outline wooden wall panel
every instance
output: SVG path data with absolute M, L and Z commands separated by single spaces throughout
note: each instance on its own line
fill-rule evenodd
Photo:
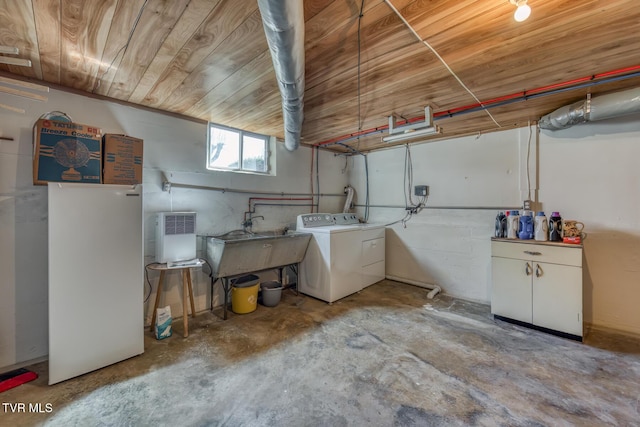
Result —
M 192 115 L 208 121 L 221 120 L 217 115 L 219 111 L 223 111 L 228 104 L 236 102 L 235 99 L 242 98 L 255 89 L 251 85 L 254 81 L 266 77 L 271 80 L 276 81 L 275 73 L 270 66 L 272 62 L 270 51 L 267 49 L 255 58 L 226 79 L 225 81 L 215 87 L 190 108 L 186 112 L 187 115 Z M 256 74 L 257 70 L 261 74 Z
M 41 31 L 37 32 L 39 57 L 42 70 L 42 74 L 41 79 L 45 81 L 60 84 L 61 82 L 60 77 L 61 69 L 60 65 L 61 57 L 61 44 L 60 40 L 61 30 L 60 19 L 61 21 L 61 6 L 60 1 L 42 0 L 33 0 L 34 20 L 35 18 L 36 28 L 46 28 L 48 31 Z
M 222 0 L 193 34 L 189 41 L 184 45 L 158 79 L 154 86 L 144 98 L 146 104 L 156 107 L 160 107 L 176 88 L 210 55 L 244 22 L 257 13 L 257 3 L 252 1 L 239 4 L 237 0 Z M 256 37 L 260 37 L 259 32 Z
M 219 0 L 192 0 L 188 5 L 182 16 L 166 39 L 148 67 L 135 89 L 129 98 L 129 102 L 140 103 L 144 103 L 145 98 L 149 92 L 156 84 L 178 53 L 193 35 L 194 28 L 199 28 L 215 7 L 219 4 Z
M 262 21 L 257 9 L 239 26 L 202 62 L 196 68 L 164 102 L 160 107 L 180 113 L 186 111 L 203 97 L 213 88 L 225 80 L 227 76 L 237 71 L 267 49 L 267 42 L 263 34 Z
M 306 56 L 307 64 L 306 70 L 307 90 L 313 87 L 318 83 L 332 78 L 347 71 L 356 69 L 358 61 L 358 40 L 357 33 L 358 21 L 350 22 L 339 31 L 335 31 L 320 40 L 307 40 Z M 384 54 L 395 51 L 409 45 L 417 44 L 417 40 L 410 34 L 408 30 L 404 30 L 404 25 L 390 18 L 388 5 L 381 3 L 366 12 L 362 18 L 361 29 L 361 62 L 365 63 Z
M 134 25 L 140 10 L 145 3 L 145 0 L 118 0 L 113 16 L 109 32 L 100 62 L 96 71 L 95 81 L 92 92 L 103 95 L 107 94 L 124 56 L 129 35 Z
M 128 99 L 162 45 L 164 40 L 171 31 L 187 6 L 189 0 L 152 0 L 147 5 L 141 16 L 140 20 L 112 83 L 107 94 L 115 98 L 124 100 Z
M 251 89 L 246 95 L 241 97 L 242 93 L 235 97 L 226 101 L 221 105 L 227 108 L 220 108 L 220 112 L 215 116 L 219 117 L 222 123 L 229 122 L 247 121 L 257 123 L 252 129 L 257 129 L 264 123 L 270 121 L 268 117 L 278 117 L 282 122 L 282 105 L 280 93 L 276 90 L 278 86 L 275 76 L 267 75 L 262 78 L 256 80 L 250 84 L 248 88 Z M 282 131 L 275 136 L 284 135 Z
M 304 12 L 305 22 L 312 18 L 323 10 L 335 0 L 305 0 L 304 3 Z
M 315 43 L 338 29 L 342 29 L 346 26 L 356 23 L 360 10 L 361 2 L 356 0 L 347 0 L 345 1 L 335 1 L 326 7 L 319 13 L 305 23 L 305 35 L 307 42 L 312 41 L 311 44 Z M 364 12 L 366 13 L 373 7 L 379 4 L 383 0 L 370 0 L 365 2 Z
M 61 75 L 61 82 L 64 86 L 91 91 L 94 85 L 96 74 L 100 64 L 116 4 L 116 0 L 66 0 L 62 2 L 61 17 L 61 64 L 63 71 Z
M 31 60 L 33 67 L 13 66 L 2 65 L 2 70 L 10 72 L 17 75 L 42 79 L 42 71 L 40 63 L 40 56 L 38 50 L 38 41 L 35 28 L 32 23 L 34 22 L 34 15 L 32 3 L 28 1 L 0 0 L 0 45 L 15 47 L 19 48 L 19 56 L 9 55 L 8 56 Z

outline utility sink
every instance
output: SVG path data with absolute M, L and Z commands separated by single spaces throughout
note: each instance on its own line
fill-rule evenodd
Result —
M 214 277 L 219 278 L 230 277 L 300 263 L 304 257 L 312 235 L 308 233 L 278 230 L 258 232 L 247 232 L 243 230 L 234 230 L 218 236 L 207 236 L 207 259 L 212 268 Z

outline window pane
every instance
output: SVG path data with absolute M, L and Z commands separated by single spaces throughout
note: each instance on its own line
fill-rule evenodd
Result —
M 218 128 L 211 126 L 209 158 L 209 165 L 212 167 L 238 169 L 239 167 L 239 133 L 231 130 Z
M 242 169 L 251 171 L 262 172 L 267 172 L 266 151 L 266 141 L 264 138 L 260 138 L 247 135 L 244 135 L 243 140 L 243 150 Z

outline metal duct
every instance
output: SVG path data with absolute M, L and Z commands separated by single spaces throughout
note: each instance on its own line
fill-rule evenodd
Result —
M 285 146 L 290 152 L 295 150 L 299 147 L 303 118 L 303 106 L 305 79 L 304 18 L 303 0 L 258 0 L 258 4 L 262 17 L 263 24 L 282 98 L 282 103 L 285 137 Z
M 640 112 L 640 87 L 628 90 L 591 98 L 562 107 L 542 117 L 539 122 L 539 126 L 543 129 L 554 130 L 566 129 L 576 124 L 585 122 L 602 120 Z

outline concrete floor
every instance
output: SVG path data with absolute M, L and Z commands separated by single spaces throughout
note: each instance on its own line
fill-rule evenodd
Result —
M 220 320 L 218 311 L 190 319 L 190 336 L 183 339 L 180 321 L 174 321 L 174 336 L 158 342 L 146 331 L 145 354 L 53 386 L 47 386 L 47 363 L 30 366 L 41 377 L 0 395 L 2 403 L 43 404 L 41 413 L 14 413 L 0 408 L 0 426 L 96 426 L 101 425 L 166 426 L 361 426 L 444 426 L 640 425 L 640 342 L 637 338 L 592 332 L 582 344 L 492 319 L 487 305 L 466 302 L 440 295 L 429 301 L 423 289 L 386 280 L 331 305 L 286 290 L 278 307 L 270 308 L 259 306 L 256 312 Z

